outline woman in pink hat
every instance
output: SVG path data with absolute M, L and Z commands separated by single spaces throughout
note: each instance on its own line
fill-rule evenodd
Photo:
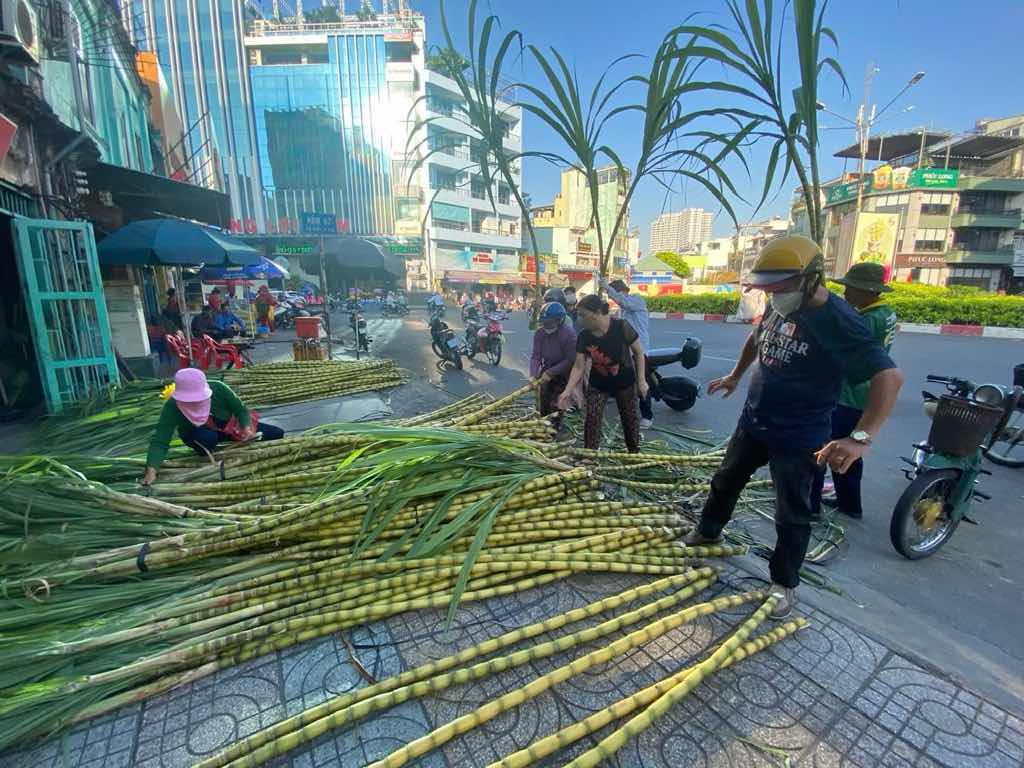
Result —
M 166 456 L 175 430 L 184 444 L 201 454 L 212 452 L 221 440 L 247 441 L 253 439 L 258 431 L 263 440 L 275 440 L 284 437 L 284 431 L 279 427 L 257 422 L 257 415 L 250 412 L 233 391 L 224 383 L 217 381 L 208 382 L 204 373 L 200 369 L 187 368 L 178 371 L 175 376 L 173 391 L 164 406 L 148 450 L 145 474 L 140 483 L 150 485 L 155 481 L 158 469 Z

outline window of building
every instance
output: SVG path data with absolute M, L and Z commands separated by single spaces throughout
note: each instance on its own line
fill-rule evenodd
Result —
M 947 230 L 943 229 L 935 229 L 926 228 L 922 229 L 917 229 L 915 235 L 914 252 L 941 252 L 945 249 L 945 245 L 947 236 Z
M 948 215 L 951 208 L 952 199 L 950 195 L 941 193 L 926 193 L 922 195 L 921 212 L 922 215 Z
M 509 188 L 505 185 L 499 183 L 498 190 L 498 202 L 504 204 L 510 204 L 510 192 Z

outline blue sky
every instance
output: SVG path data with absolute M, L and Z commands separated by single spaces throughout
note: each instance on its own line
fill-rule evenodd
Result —
M 971 129 L 976 118 L 1002 116 L 1024 112 L 1024 88 L 1020 83 L 1024 0 L 832 0 L 827 17 L 839 39 L 838 57 L 853 91 L 845 97 L 835 76 L 825 79 L 819 96 L 832 110 L 852 118 L 861 99 L 864 76 L 870 61 L 880 68 L 873 85 L 873 100 L 881 107 L 902 88 L 915 71 L 924 70 L 927 76 L 896 103 L 877 124 L 878 133 L 922 127 L 957 130 Z M 728 23 L 724 0 L 616 0 L 480 0 L 482 11 L 498 14 L 504 29 L 519 29 L 530 44 L 556 47 L 577 70 L 582 87 L 588 90 L 606 65 L 620 54 L 653 52 L 666 30 L 682 22 L 686 13 L 701 12 L 706 23 Z M 644 182 L 638 190 L 631 207 L 632 223 L 640 228 L 644 252 L 652 219 L 664 210 L 696 205 L 719 211 L 712 196 L 692 184 L 670 196 L 655 182 Z M 541 161 L 529 159 L 524 170 L 525 188 L 535 203 L 548 202 L 558 189 L 558 170 Z M 842 171 L 842 161 L 830 157 L 837 150 L 854 142 L 853 129 L 821 131 L 823 172 L 828 177 Z M 636 121 L 624 120 L 612 127 L 604 138 L 628 163 L 635 158 Z M 558 139 L 536 119 L 527 118 L 524 131 L 526 149 L 563 151 Z M 738 167 L 734 179 L 741 194 L 755 199 L 759 196 L 764 155 L 756 151 L 752 158 L 752 180 Z M 441 42 L 439 0 L 414 0 L 413 5 L 426 15 L 429 43 Z M 459 42 L 465 39 L 467 0 L 447 0 L 446 7 L 450 24 Z M 787 211 L 792 184 L 763 210 L 758 217 Z M 518 63 L 509 70 L 509 77 L 540 83 L 530 63 Z M 731 231 L 729 218 L 722 212 L 716 218 L 716 235 Z M 822 126 L 844 126 L 840 120 L 824 115 Z M 750 207 L 735 201 L 741 220 L 749 215 Z M 635 66 L 644 70 L 648 62 L 640 61 Z

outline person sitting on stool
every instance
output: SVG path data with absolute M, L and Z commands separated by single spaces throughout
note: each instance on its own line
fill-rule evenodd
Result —
M 173 391 L 165 403 L 149 446 L 145 473 L 140 483 L 148 486 L 156 480 L 158 470 L 168 452 L 171 439 L 176 431 L 185 444 L 201 455 L 212 452 L 221 440 L 250 441 L 259 433 L 263 440 L 277 440 L 285 435 L 281 428 L 265 423 L 253 424 L 253 416 L 233 391 L 224 383 L 217 381 L 208 382 L 204 373 L 200 369 L 184 368 L 175 374 Z

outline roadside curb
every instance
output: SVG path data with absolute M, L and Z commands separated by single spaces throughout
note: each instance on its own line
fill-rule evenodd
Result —
M 1024 328 L 1010 328 L 993 326 L 937 324 L 898 323 L 897 332 L 940 335 L 964 336 L 1009 339 L 1024 339 Z M 719 322 L 749 324 L 751 320 L 741 319 L 735 315 L 665 312 L 650 312 L 650 319 L 669 320 L 683 320 L 699 322 Z

